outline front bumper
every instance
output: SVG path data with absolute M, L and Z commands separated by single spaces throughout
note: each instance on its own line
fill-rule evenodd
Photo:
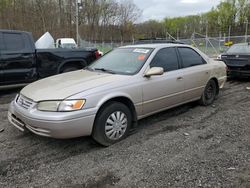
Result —
M 43 112 L 32 109 L 28 110 L 24 109 L 20 106 L 14 101 L 9 105 L 8 118 L 9 122 L 17 128 L 22 131 L 28 130 L 38 135 L 43 136 L 64 139 L 91 135 L 95 117 L 97 111 L 96 109 L 86 110 L 82 110 L 77 112 Z M 75 116 L 74 113 L 78 113 Z
M 250 77 L 250 70 L 243 70 L 237 69 L 239 70 L 235 69 L 229 69 L 227 72 L 228 77 Z

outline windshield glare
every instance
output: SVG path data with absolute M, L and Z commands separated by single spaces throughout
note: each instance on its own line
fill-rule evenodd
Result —
M 228 49 L 227 53 L 232 54 L 236 53 L 239 54 L 250 54 L 250 44 L 249 46 L 246 42 L 246 44 L 237 44 L 232 46 Z
M 154 49 L 148 48 L 119 48 L 110 52 L 98 60 L 93 63 L 93 64 L 89 66 L 92 69 L 103 69 L 111 71 L 118 74 L 132 75 L 138 72 L 142 67 L 153 50 Z

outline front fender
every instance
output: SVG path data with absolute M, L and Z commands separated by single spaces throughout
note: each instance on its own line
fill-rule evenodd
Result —
M 99 108 L 104 104 L 110 100 L 115 99 L 113 98 L 124 97 L 128 99 L 134 104 L 134 102 L 131 97 L 131 95 L 130 97 L 127 93 L 119 92 L 111 92 L 113 93 L 109 93 L 107 94 L 98 101 L 97 106 Z

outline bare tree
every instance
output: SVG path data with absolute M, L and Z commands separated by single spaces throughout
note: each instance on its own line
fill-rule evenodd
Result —
M 119 25 L 120 28 L 121 40 L 124 40 L 125 34 L 126 33 L 132 34 L 130 33 L 134 32 L 130 29 L 134 28 L 132 27 L 133 23 L 135 23 L 139 17 L 140 17 L 142 12 L 141 11 L 134 3 L 133 0 L 122 0 L 119 6 L 117 18 L 117 20 L 116 24 Z

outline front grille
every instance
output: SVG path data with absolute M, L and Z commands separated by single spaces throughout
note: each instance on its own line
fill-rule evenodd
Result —
M 17 98 L 17 101 L 16 101 L 18 105 L 28 110 L 29 109 L 34 105 L 34 102 L 31 100 L 21 95 Z

